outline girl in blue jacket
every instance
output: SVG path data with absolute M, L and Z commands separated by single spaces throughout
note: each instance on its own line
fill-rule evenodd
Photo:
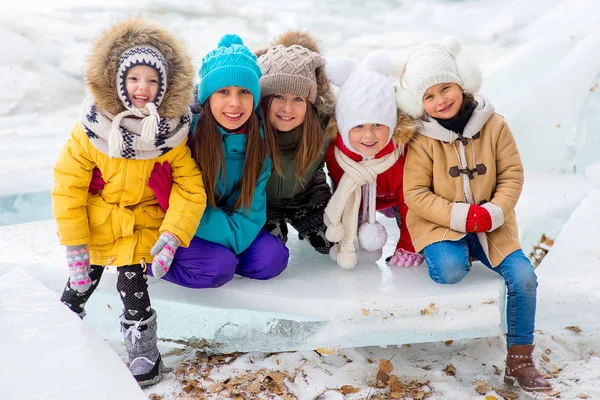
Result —
M 207 197 L 207 206 L 195 235 L 188 248 L 181 248 L 176 252 L 172 265 L 164 279 L 183 286 L 194 288 L 218 287 L 230 281 L 235 274 L 254 279 L 268 280 L 279 275 L 287 266 L 289 253 L 282 241 L 263 229 L 266 219 L 266 200 L 265 187 L 271 173 L 272 163 L 268 156 L 263 133 L 256 111 L 260 97 L 259 79 L 262 75 L 255 56 L 243 43 L 238 35 L 225 35 L 220 41 L 217 48 L 203 57 L 198 88 L 198 99 L 203 109 L 198 118 L 189 144 L 202 174 Z

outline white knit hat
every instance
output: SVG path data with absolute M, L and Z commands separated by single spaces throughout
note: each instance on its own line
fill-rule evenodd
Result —
M 363 155 L 350 144 L 348 135 L 351 128 L 361 124 L 382 124 L 389 128 L 388 144 L 391 139 L 397 123 L 397 107 L 394 97 L 394 85 L 389 76 L 393 68 L 392 61 L 389 55 L 382 51 L 375 51 L 366 56 L 360 66 L 356 60 L 347 57 L 338 59 L 328 62 L 325 68 L 327 76 L 333 84 L 340 87 L 337 95 L 336 112 L 336 121 L 344 143 L 348 149 L 358 154 Z
M 409 49 L 404 60 L 399 65 L 400 69 L 399 78 L 400 82 L 396 96 L 397 104 L 401 111 L 406 113 L 413 118 L 422 118 L 425 112 L 422 100 L 423 95 L 428 88 L 440 83 L 456 83 L 465 91 L 473 94 L 478 91 L 481 85 L 481 72 L 478 66 L 468 57 L 461 52 L 461 44 L 457 37 L 445 37 L 440 43 L 431 42 Z

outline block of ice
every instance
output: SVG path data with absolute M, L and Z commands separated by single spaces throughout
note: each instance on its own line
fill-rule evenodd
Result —
M 354 270 L 342 270 L 326 256 L 318 254 L 304 242 L 300 241 L 291 234 L 289 244 L 291 251 L 290 265 L 280 276 L 270 281 L 256 281 L 238 277 L 221 288 L 196 290 L 179 287 L 164 281 L 153 281 L 150 286 L 151 301 L 158 314 L 159 337 L 170 339 L 205 339 L 212 350 L 221 352 L 242 351 L 277 351 L 314 349 L 320 347 L 343 347 L 402 344 L 500 335 L 504 330 L 505 285 L 499 276 L 478 263 L 463 281 L 455 285 L 438 285 L 429 278 L 425 266 L 414 268 L 389 268 L 382 259 L 376 264 L 359 264 Z M 0 240 L 12 248 L 8 261 L 23 263 L 26 254 L 26 269 L 59 296 L 67 278 L 64 250 L 58 245 L 52 220 L 0 228 Z M 120 336 L 117 323 L 122 306 L 115 288 L 115 273 L 108 270 L 86 307 L 87 313 L 84 323 L 104 337 L 117 340 Z M 383 219 L 390 237 L 383 254 L 391 254 L 399 234 L 392 219 Z

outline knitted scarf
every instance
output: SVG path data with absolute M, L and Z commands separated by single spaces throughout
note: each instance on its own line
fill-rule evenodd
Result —
M 178 118 L 172 118 L 166 119 L 159 116 L 155 104 L 150 102 L 141 110 L 132 108 L 115 115 L 100 110 L 92 100 L 86 99 L 81 120 L 86 133 L 92 144 L 97 150 L 114 158 L 144 160 L 156 158 L 166 153 L 178 145 L 187 138 L 191 121 L 191 111 Z
M 336 160 L 344 171 L 343 175 L 324 212 L 324 220 L 327 227 L 326 236 L 329 241 L 339 243 L 339 248 L 333 251 L 339 250 L 339 254 L 331 254 L 342 268 L 353 268 L 357 261 L 355 243 L 357 239 L 358 217 L 362 195 L 361 188 L 367 184 L 363 209 L 363 222 L 368 218 L 369 225 L 375 226 L 376 192 L 376 182 L 377 176 L 392 167 L 398 160 L 402 153 L 403 149 L 399 148 L 388 154 L 378 159 L 370 159 L 357 162 L 344 154 L 336 147 L 334 151 Z M 384 227 L 380 225 L 385 235 L 384 242 L 379 248 L 383 247 L 387 238 Z M 372 247 L 364 250 L 372 251 L 377 249 Z M 360 244 L 363 248 L 370 247 Z

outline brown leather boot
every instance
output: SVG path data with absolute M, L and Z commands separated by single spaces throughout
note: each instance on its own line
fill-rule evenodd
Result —
M 552 390 L 552 386 L 540 373 L 536 368 L 532 358 L 532 354 L 534 349 L 534 345 L 516 345 L 508 348 L 506 364 L 505 376 L 504 380 L 506 384 L 512 387 L 518 384 L 523 390 L 532 392 L 535 391 L 548 391 Z

